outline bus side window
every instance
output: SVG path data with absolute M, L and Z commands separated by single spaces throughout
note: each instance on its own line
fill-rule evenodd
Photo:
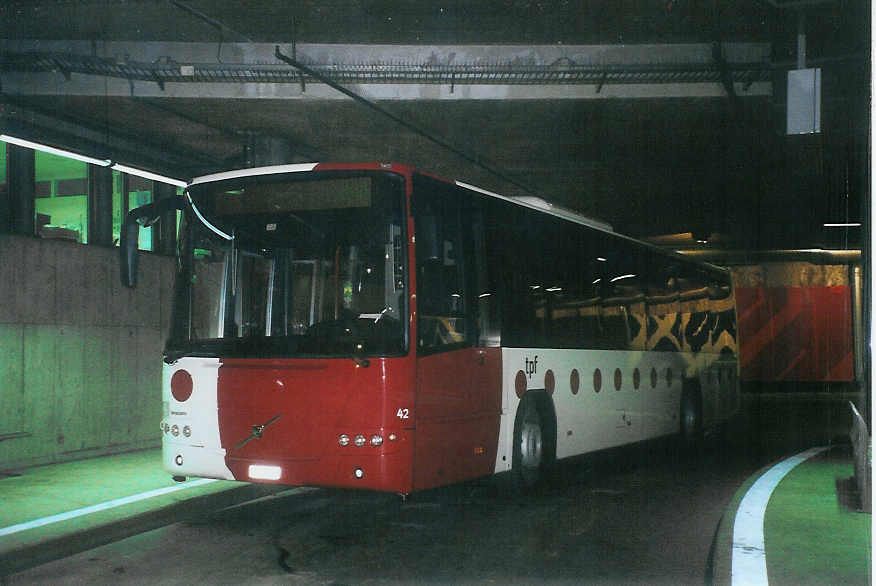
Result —
M 709 322 L 711 318 L 708 283 L 703 273 L 693 267 L 686 267 L 680 272 L 678 280 L 680 313 L 682 317 L 683 329 L 682 348 L 687 351 L 699 352 L 709 341 Z
M 575 348 L 580 342 L 578 307 L 580 298 L 579 285 L 581 270 L 573 261 L 578 249 L 574 244 L 576 240 L 576 231 L 566 223 L 553 221 L 551 226 L 545 232 L 544 237 L 546 262 L 542 262 L 542 294 L 544 299 L 545 313 L 545 345 L 554 348 Z
M 665 352 L 670 351 L 679 351 L 681 347 L 676 325 L 679 315 L 679 293 L 677 287 L 678 268 L 675 263 L 661 262 L 660 258 L 651 257 L 648 263 L 650 270 L 647 275 L 647 280 L 645 289 L 646 309 L 648 322 L 646 349 Z
M 606 252 L 601 254 L 599 258 L 605 258 L 605 269 L 600 279 L 602 298 L 600 315 L 607 348 L 620 350 L 631 349 L 643 349 L 645 336 L 644 299 L 642 288 L 642 268 L 640 251 L 627 243 L 605 239 L 603 245 Z
M 548 236 L 541 217 L 529 218 L 516 209 L 505 210 L 503 233 L 498 244 L 501 248 L 501 260 L 503 285 L 501 314 L 502 320 L 502 344 L 507 346 L 528 347 L 544 347 L 546 343 L 547 300 L 545 293 L 545 272 L 543 268 L 544 260 L 540 254 L 540 249 L 529 244 L 535 242 L 544 242 Z
M 470 285 L 473 289 L 472 294 L 472 302 L 476 304 L 476 331 L 478 347 L 498 347 L 501 341 L 501 334 L 498 311 L 496 272 L 501 267 L 496 259 L 496 266 L 491 267 L 487 244 L 487 225 L 489 220 L 485 221 L 485 209 L 481 202 L 477 202 L 468 209 L 463 212 L 471 239 L 469 248 L 469 266 L 474 269 Z
M 460 346 L 468 342 L 466 289 L 464 276 L 465 262 L 459 206 L 454 204 L 452 187 L 436 182 L 423 179 L 414 183 L 416 247 L 417 308 L 418 350 L 428 352 Z

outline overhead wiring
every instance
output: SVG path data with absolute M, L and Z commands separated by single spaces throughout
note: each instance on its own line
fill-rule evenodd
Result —
M 211 17 L 180 0 L 167 0 L 170 4 L 200 19 L 221 31 L 227 31 L 244 40 L 251 43 L 256 41 L 246 35 L 228 26 L 224 23 Z
M 356 102 L 378 113 L 417 135 L 433 143 L 505 182 L 515 186 L 530 195 L 538 195 L 534 189 L 491 165 L 484 162 L 483 158 L 459 148 L 448 141 L 391 112 L 377 103 L 347 88 L 325 75 L 301 63 L 294 54 L 290 57 L 282 53 L 279 46 L 275 47 L 275 55 L 278 59 L 310 77 L 321 82 L 351 98 Z M 169 3 L 183 10 L 216 28 L 222 33 L 228 32 L 248 42 L 255 42 L 252 38 L 230 27 L 224 23 L 203 13 L 180 0 L 168 0 Z
M 277 45 L 274 54 L 280 60 L 342 93 L 350 97 L 355 101 L 379 113 L 417 135 L 428 140 L 497 177 L 517 187 L 531 195 L 537 195 L 535 191 L 526 185 L 485 163 L 480 158 L 466 152 L 447 141 L 394 114 L 380 105 L 345 87 L 319 72 L 282 53 Z

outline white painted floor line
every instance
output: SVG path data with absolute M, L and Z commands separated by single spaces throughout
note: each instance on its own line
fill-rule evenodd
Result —
M 778 463 L 762 475 L 748 490 L 740 503 L 736 514 L 732 538 L 731 577 L 731 586 L 768 585 L 763 526 L 765 513 L 768 502 L 774 490 L 781 480 L 795 467 L 806 460 L 828 449 L 828 447 L 812 448 Z
M 173 492 L 207 484 L 216 481 L 216 479 L 200 479 L 181 484 L 145 492 L 97 504 L 67 512 L 38 519 L 31 521 L 10 526 L 0 529 L 0 537 L 78 517 L 90 514 Z

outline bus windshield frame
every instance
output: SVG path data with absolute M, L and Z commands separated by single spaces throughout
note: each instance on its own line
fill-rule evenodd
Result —
M 407 215 L 404 176 L 381 171 L 326 171 L 247 176 L 189 186 L 180 237 L 171 331 L 164 354 L 169 363 L 183 356 L 259 358 L 312 358 L 402 356 L 409 352 Z

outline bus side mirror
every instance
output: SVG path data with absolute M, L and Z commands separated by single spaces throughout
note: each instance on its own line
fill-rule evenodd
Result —
M 150 227 L 158 221 L 163 214 L 172 210 L 183 210 L 185 201 L 180 197 L 173 197 L 160 200 L 131 210 L 125 218 L 121 229 L 120 240 L 120 276 L 122 284 L 129 288 L 135 288 L 137 283 L 139 231 L 141 220 L 144 227 Z

